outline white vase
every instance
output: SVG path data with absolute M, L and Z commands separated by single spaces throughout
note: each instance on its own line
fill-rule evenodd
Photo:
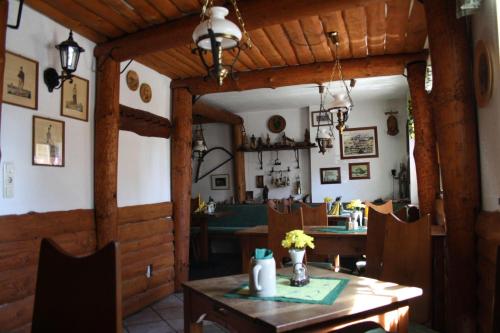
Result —
M 354 210 L 351 214 L 351 219 L 353 226 L 354 229 L 357 229 L 359 226 L 359 217 L 361 212 Z
M 295 267 L 296 264 L 302 263 L 305 255 L 305 249 L 293 249 L 292 247 L 289 251 L 290 256 L 293 266 Z

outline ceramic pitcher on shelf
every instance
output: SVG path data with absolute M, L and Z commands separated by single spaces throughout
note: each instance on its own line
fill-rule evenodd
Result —
M 260 297 L 273 297 L 276 293 L 276 264 L 271 250 L 267 249 L 256 249 L 254 256 L 250 259 L 249 282 L 249 288 L 252 295 Z

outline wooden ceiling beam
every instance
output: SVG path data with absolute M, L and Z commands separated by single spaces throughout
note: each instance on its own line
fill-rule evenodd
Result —
M 262 88 L 275 88 L 285 86 L 313 83 L 319 84 L 330 80 L 334 62 L 324 62 L 312 64 L 268 69 L 238 73 L 238 80 L 226 79 L 224 84 L 221 88 L 212 80 L 206 80 L 202 77 L 177 80 L 171 81 L 171 87 L 176 88 L 183 87 L 188 88 L 193 95 L 202 95 L 212 93 L 235 91 L 241 91 Z M 406 64 L 416 61 L 425 61 L 428 55 L 426 51 L 418 53 L 376 56 L 358 59 L 350 59 L 342 61 L 342 68 L 344 79 L 382 76 L 403 74 Z
M 118 61 L 122 61 L 153 52 L 183 46 L 190 43 L 192 32 L 199 23 L 199 15 L 192 15 L 158 25 L 102 44 L 94 49 L 95 56 L 106 55 L 112 51 L 113 58 Z M 366 5 L 380 0 L 338 0 L 334 1 L 314 0 L 248 0 L 239 2 L 239 9 L 243 15 L 247 30 L 253 30 L 276 24 L 314 15 L 318 13 L 327 13 Z
M 170 138 L 172 125 L 168 119 L 146 111 L 136 109 L 120 104 L 120 124 L 119 129 L 121 130 L 133 132 L 141 136 L 150 137 L 166 138 L 166 139 Z
M 193 111 L 193 117 L 201 117 L 201 119 L 210 121 L 215 122 L 224 123 L 234 125 L 239 125 L 243 123 L 243 119 L 239 116 L 235 114 L 228 111 L 224 110 L 218 108 L 207 104 L 202 101 L 196 101 L 193 106 L 192 113 Z

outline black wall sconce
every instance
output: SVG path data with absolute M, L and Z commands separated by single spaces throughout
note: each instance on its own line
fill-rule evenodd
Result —
M 85 50 L 81 47 L 73 40 L 72 31 L 70 31 L 69 38 L 65 41 L 55 46 L 59 51 L 62 70 L 62 74 L 60 76 L 54 68 L 47 68 L 44 72 L 44 81 L 48 88 L 49 92 L 51 92 L 55 89 L 59 89 L 62 85 L 64 81 L 71 80 L 73 76 L 72 73 L 76 71 L 79 59 L 80 53 L 83 53 Z

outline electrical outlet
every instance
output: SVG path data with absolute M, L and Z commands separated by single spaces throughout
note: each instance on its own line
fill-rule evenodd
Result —
M 153 273 L 153 265 L 151 264 L 147 266 L 146 272 L 146 276 L 148 279 L 152 277 Z
M 3 174 L 3 197 L 6 198 L 13 198 L 14 196 L 14 177 L 15 173 L 14 164 L 11 162 L 6 162 L 4 163 Z

